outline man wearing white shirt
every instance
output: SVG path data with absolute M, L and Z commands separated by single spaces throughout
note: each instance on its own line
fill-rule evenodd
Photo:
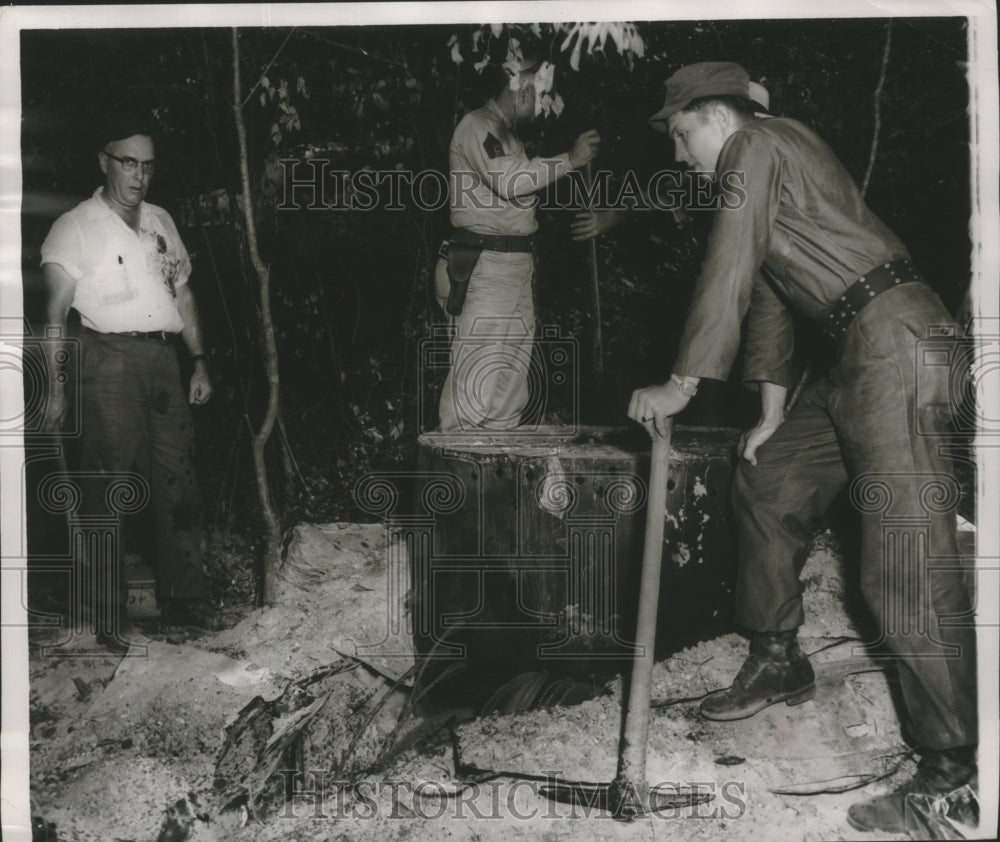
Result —
M 70 308 L 80 314 L 81 378 L 78 391 L 82 414 L 80 469 L 85 511 L 93 515 L 101 510 L 100 474 L 136 471 L 149 482 L 157 556 L 157 591 L 168 622 L 207 625 L 206 588 L 200 553 L 202 503 L 195 470 L 193 425 L 188 403 L 204 404 L 212 394 L 195 299 L 188 283 L 192 263 L 168 212 L 144 201 L 155 167 L 153 139 L 144 121 L 122 114 L 105 126 L 97 159 L 106 182 L 93 196 L 56 220 L 42 247 L 42 268 L 48 290 L 46 334 L 64 337 Z M 58 343 L 48 343 L 49 393 L 45 423 L 48 432 L 59 429 L 68 409 L 57 357 Z M 117 652 L 124 649 L 125 617 L 120 593 L 103 597 L 112 605 L 93 606 L 113 622 L 98 627 L 98 642 Z M 182 339 L 195 365 L 186 396 L 182 390 L 175 343 Z

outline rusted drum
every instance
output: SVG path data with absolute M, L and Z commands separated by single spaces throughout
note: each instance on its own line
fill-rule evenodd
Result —
M 517 671 L 544 667 L 556 671 L 602 671 L 619 667 L 630 657 L 646 509 L 650 443 L 642 429 L 539 427 L 528 431 L 497 434 L 426 434 L 421 437 L 417 475 L 399 480 L 409 484 L 407 512 L 389 520 L 397 540 L 405 541 L 411 564 L 410 620 L 418 654 L 480 668 Z M 679 426 L 674 429 L 665 529 L 657 653 L 661 656 L 728 627 L 736 567 L 735 539 L 728 495 L 738 430 Z

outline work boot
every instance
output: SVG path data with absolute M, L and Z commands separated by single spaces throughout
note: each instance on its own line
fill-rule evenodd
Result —
M 961 747 L 939 751 L 925 749 L 918 764 L 918 769 L 914 777 L 893 792 L 851 805 L 848 810 L 848 823 L 857 830 L 864 832 L 878 831 L 889 833 L 906 833 L 905 808 L 907 794 L 923 795 L 940 798 L 968 784 L 976 785 L 975 747 Z
M 792 706 L 810 700 L 815 694 L 815 677 L 811 664 L 798 645 L 796 629 L 785 632 L 765 632 L 755 634 L 751 641 L 749 655 L 741 667 L 730 688 L 712 694 L 703 700 L 700 707 L 701 715 L 710 720 L 727 721 L 748 718 L 770 705 L 783 701 Z

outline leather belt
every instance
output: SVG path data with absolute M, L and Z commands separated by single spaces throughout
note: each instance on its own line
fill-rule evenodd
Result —
M 89 328 L 84 328 L 85 332 L 93 333 L 98 335 L 124 337 L 154 340 L 167 344 L 174 341 L 178 335 L 177 333 L 164 331 L 153 331 L 147 332 L 137 331 L 107 332 L 95 331 Z
M 823 325 L 824 332 L 835 340 L 841 340 L 855 316 L 872 300 L 887 289 L 906 283 L 925 281 L 907 258 L 879 265 L 858 278 L 840 297 L 827 316 Z
M 504 252 L 532 252 L 534 243 L 534 235 L 509 236 L 501 235 L 480 234 L 464 228 L 454 228 L 448 240 L 453 242 L 471 246 L 487 251 Z

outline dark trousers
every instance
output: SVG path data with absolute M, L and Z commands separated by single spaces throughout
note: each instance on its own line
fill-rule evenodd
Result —
M 82 359 L 80 398 L 82 408 L 81 473 L 84 512 L 91 517 L 124 515 L 143 507 L 143 501 L 129 499 L 130 491 L 123 490 L 116 499 L 102 475 L 134 472 L 144 480 L 133 484 L 148 487 L 148 502 L 151 512 L 158 597 L 162 599 L 204 597 L 207 592 L 201 557 L 202 502 L 194 464 L 194 432 L 189 406 L 181 385 L 175 346 L 151 339 L 85 332 L 81 335 Z M 119 565 L 120 546 L 110 563 Z M 106 595 L 112 600 L 121 600 L 120 592 Z M 134 492 L 145 497 L 146 487 Z
M 971 584 L 955 540 L 958 487 L 949 461 L 939 453 L 950 418 L 950 397 L 960 394 L 949 366 L 937 355 L 923 353 L 929 327 L 955 328 L 936 295 L 924 284 L 910 283 L 883 292 L 856 316 L 842 341 L 838 362 L 827 378 L 809 387 L 777 432 L 758 450 L 756 467 L 740 459 L 732 488 L 740 543 L 736 622 L 754 631 L 789 631 L 803 624 L 802 588 L 799 579 L 816 526 L 835 496 L 850 482 L 850 498 L 861 519 L 861 591 L 881 633 L 877 642 L 899 659 L 900 683 L 914 738 L 925 748 L 939 749 L 977 744 L 975 636 L 971 618 Z

